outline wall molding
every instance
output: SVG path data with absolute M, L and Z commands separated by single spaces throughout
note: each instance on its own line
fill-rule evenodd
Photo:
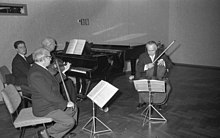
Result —
M 182 66 L 189 67 L 198 68 L 209 69 L 220 70 L 220 67 L 214 66 L 198 65 L 189 64 L 181 63 L 172 63 L 177 66 Z

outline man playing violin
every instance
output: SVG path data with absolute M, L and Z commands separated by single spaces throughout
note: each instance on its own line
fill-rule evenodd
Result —
M 71 101 L 68 101 L 63 98 L 60 92 L 60 88 L 59 83 L 61 79 L 52 75 L 47 67 L 50 65 L 51 59 L 52 58 L 50 53 L 51 52 L 46 49 L 42 48 L 39 48 L 32 53 L 34 62 L 32 66 L 29 70 L 28 77 L 28 84 L 31 89 L 32 99 L 33 114 L 38 117 L 47 117 L 52 118 L 55 123 L 50 127 L 46 130 L 48 131 L 42 130 L 38 131 L 37 136 L 39 138 L 50 138 L 48 137 L 59 138 L 63 138 L 64 135 L 67 135 L 64 137 L 69 137 L 77 135 L 74 133 L 68 131 L 71 131 L 77 124 L 77 117 L 78 109 L 76 105 Z M 63 73 L 64 73 L 69 69 L 70 65 L 68 63 L 64 68 Z M 47 135 L 48 132 L 49 137 Z
M 146 45 L 146 52 L 145 52 L 139 56 L 139 59 L 137 63 L 136 74 L 135 79 L 150 79 L 161 80 L 165 80 L 166 84 L 166 92 L 170 91 L 171 88 L 169 83 L 166 79 L 167 72 L 171 66 L 171 63 L 168 57 L 164 54 L 161 56 L 162 50 L 158 48 L 157 43 L 154 41 L 149 41 Z M 146 93 L 139 93 L 139 103 L 137 107 L 137 109 L 139 109 L 147 105 L 146 102 L 147 100 L 148 102 L 148 94 Z M 159 59 L 156 58 L 160 57 Z M 156 59 L 158 60 L 155 60 Z

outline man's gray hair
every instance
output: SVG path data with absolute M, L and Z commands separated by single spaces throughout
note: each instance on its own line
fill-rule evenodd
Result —
M 48 53 L 50 53 L 47 49 L 43 48 L 40 48 L 36 50 L 33 52 L 33 60 L 36 62 L 41 62 L 46 55 L 48 55 Z

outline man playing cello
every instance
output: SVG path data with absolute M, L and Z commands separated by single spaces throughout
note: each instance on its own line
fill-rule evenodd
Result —
M 146 52 L 140 55 L 137 63 L 136 74 L 135 79 L 149 79 L 160 80 L 164 80 L 166 84 L 166 92 L 164 93 L 154 93 L 152 99 L 153 99 L 151 103 L 160 105 L 165 103 L 165 102 L 168 97 L 171 87 L 166 75 L 168 73 L 167 72 L 171 66 L 171 63 L 168 57 L 165 54 L 164 55 L 162 50 L 158 48 L 157 43 L 154 41 L 149 41 L 146 45 Z M 137 109 L 139 109 L 147 105 L 146 101 L 148 101 L 148 94 L 146 93 L 139 93 L 139 104 L 137 105 Z

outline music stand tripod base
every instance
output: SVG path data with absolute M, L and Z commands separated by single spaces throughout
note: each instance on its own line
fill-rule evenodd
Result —
M 112 97 L 118 90 L 119 89 L 115 87 L 109 83 L 105 81 L 101 80 L 89 93 L 87 96 L 87 97 L 91 99 L 93 107 L 93 113 L 92 117 L 85 125 L 82 129 L 86 131 L 91 133 L 90 138 L 91 136 L 95 137 L 96 134 L 111 132 L 113 131 L 106 125 L 96 117 L 95 110 L 95 104 L 101 108 L 105 107 L 104 106 Z M 98 129 L 96 127 L 97 123 L 101 124 L 98 126 L 102 126 L 102 129 L 104 126 L 104 129 L 99 130 L 101 131 L 97 131 Z M 87 128 L 90 127 L 90 129 Z
M 164 81 L 154 80 L 150 80 L 144 79 L 142 80 L 138 80 L 134 81 L 135 87 L 137 91 L 141 92 L 148 93 L 149 97 L 148 95 L 148 102 L 149 104 L 141 114 L 142 115 L 144 116 L 143 127 L 147 121 L 148 120 L 149 122 L 153 121 L 157 121 L 153 123 L 161 123 L 161 121 L 165 122 L 167 121 L 162 115 L 152 104 L 152 99 L 151 101 L 152 93 L 153 92 L 165 92 L 165 83 Z M 155 118 L 151 117 L 151 115 L 152 111 L 150 110 L 154 110 L 159 116 L 159 118 Z
M 142 126 L 144 126 L 148 121 L 154 123 L 159 123 L 166 122 L 167 121 L 165 117 L 151 104 L 149 104 L 141 114 L 142 116 L 143 114 L 144 118 Z M 156 118 L 157 117 L 151 117 L 152 115 L 151 116 L 152 110 L 153 110 L 160 116 Z
M 102 134 L 112 132 L 112 130 L 100 120 L 95 116 L 95 105 L 93 101 L 93 115 L 87 123 L 86 123 L 82 129 L 83 130 L 90 133 L 92 135 L 90 136 L 95 136 L 97 134 Z M 97 131 L 96 126 L 97 122 L 99 122 L 104 128 L 103 130 Z M 88 125 L 92 124 L 91 125 L 91 126 Z M 90 126 L 90 130 L 89 128 Z

